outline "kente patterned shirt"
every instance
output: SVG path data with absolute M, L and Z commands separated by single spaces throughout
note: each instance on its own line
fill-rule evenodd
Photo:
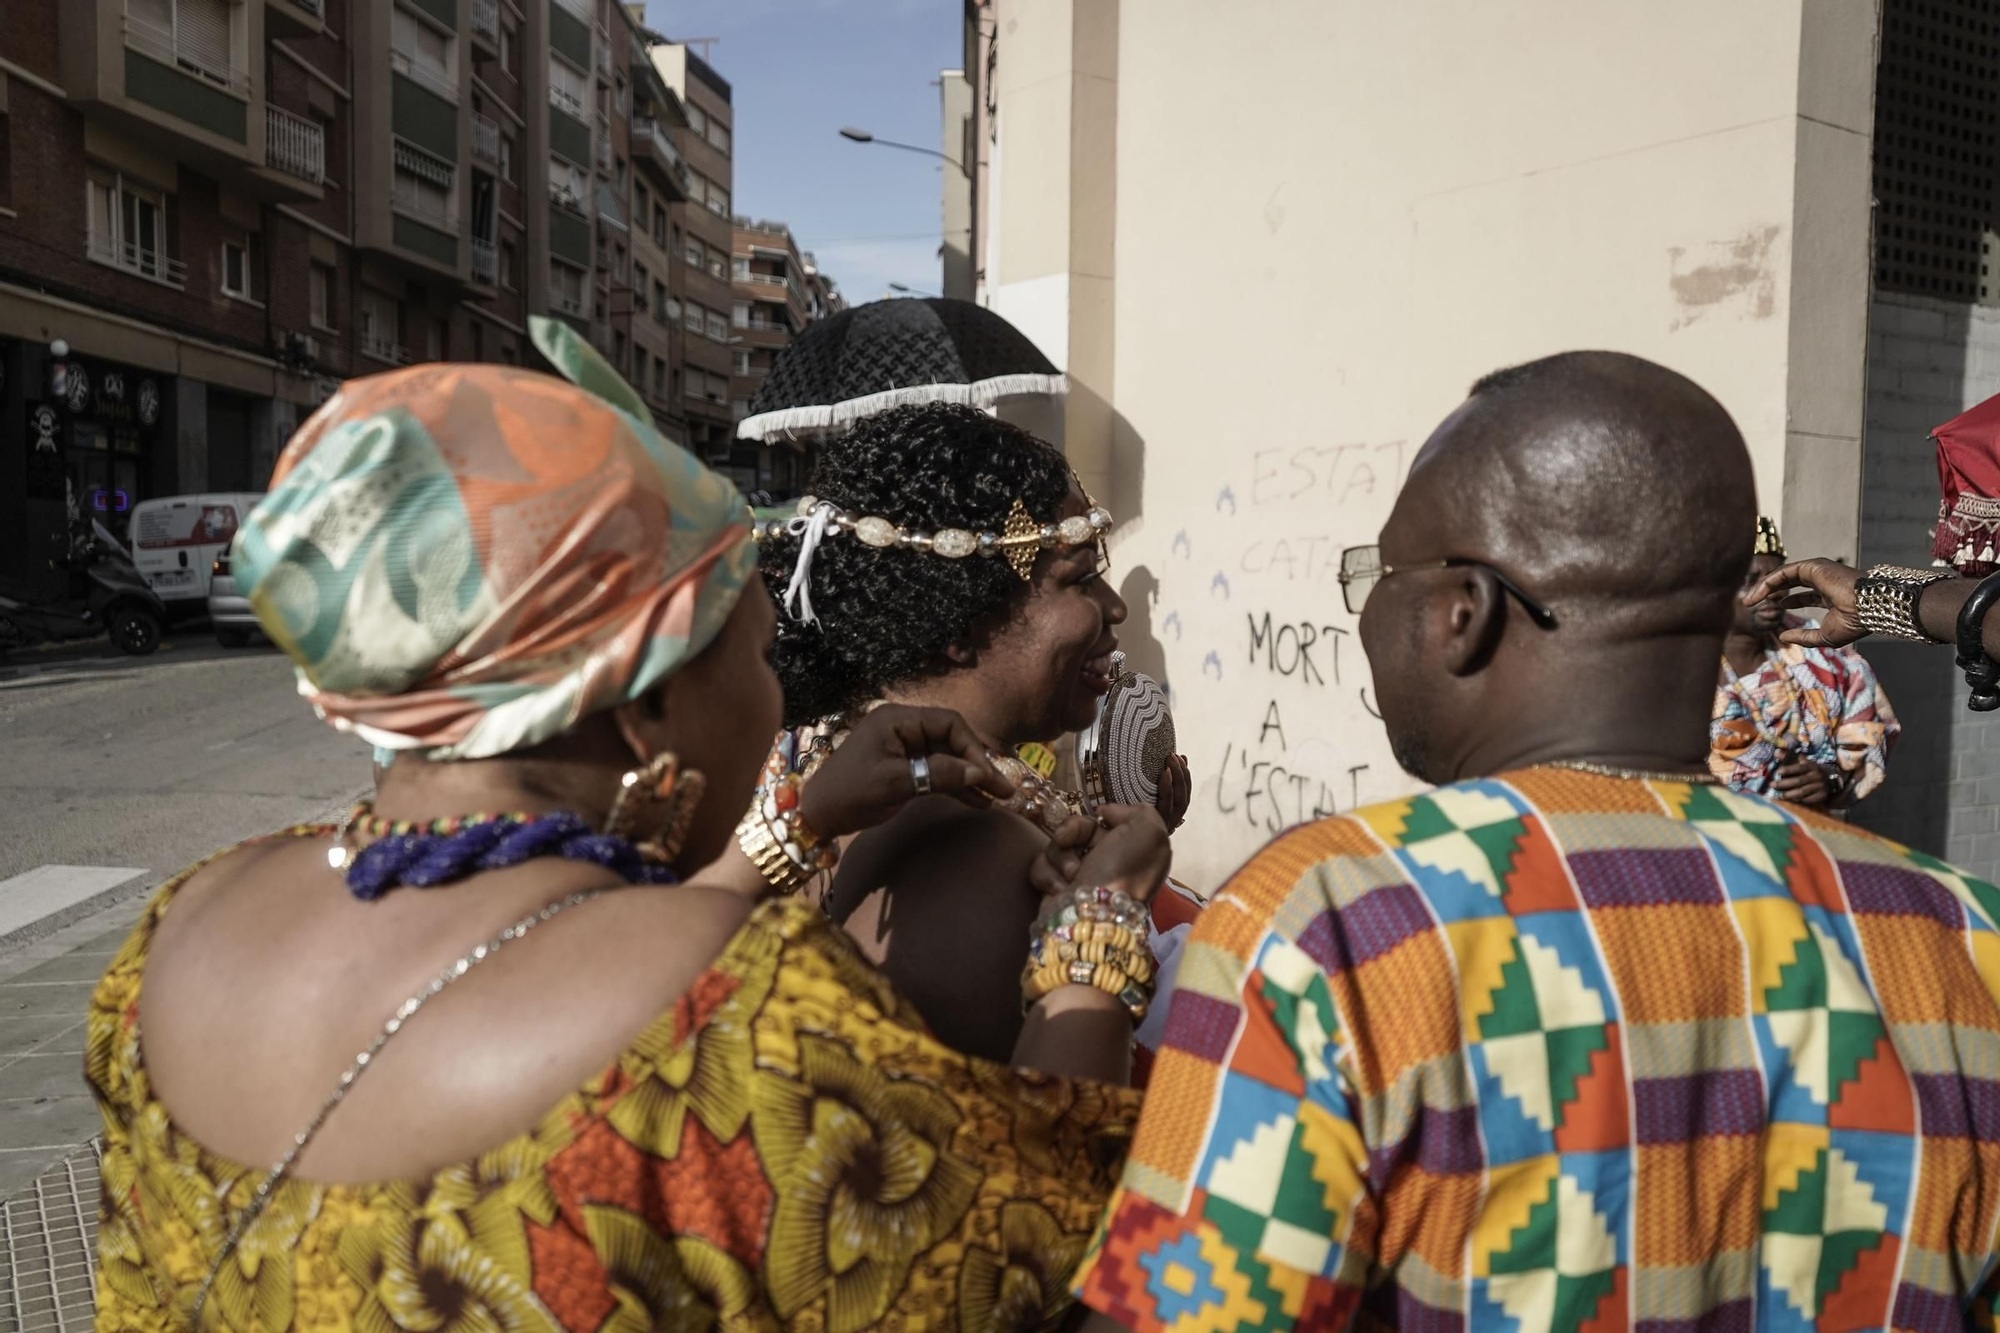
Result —
M 1078 1281 L 1085 1302 L 1139 1330 L 1402 1329 L 1682 1333 L 1991 1327 L 2000 1168 L 2000 891 L 1935 860 L 1825 818 L 1714 787 L 1539 769 L 1456 785 L 1291 831 L 1254 858 L 1210 904 L 1185 951 L 1166 1036 L 1122 1182 Z
M 1735 790 L 1771 796 L 1783 752 L 1787 751 L 1845 774 L 1850 784 L 1837 803 L 1845 806 L 1868 795 L 1885 780 L 1888 752 L 1902 729 L 1867 660 L 1851 649 L 1826 650 L 1781 643 L 1756 671 L 1733 680 L 1725 663 L 1718 685 L 1711 722 L 1711 769 Z
M 929 1036 L 909 1006 L 817 911 L 794 899 L 761 905 L 694 986 L 593 1080 L 550 1110 L 535 1130 L 420 1180 L 360 1186 L 287 1181 L 223 1267 L 203 1314 L 204 1327 L 251 1330 L 682 1330 L 1034 1329 L 1068 1305 L 1068 1282 L 1099 1218 L 1137 1111 L 1136 1093 L 1014 1071 L 954 1053 Z M 105 1122 L 95 1327 L 103 1332 L 180 1329 L 225 1239 L 267 1171 L 223 1160 L 184 1135 L 151 1093 L 138 1039 L 141 986 L 149 945 L 185 874 L 163 889 L 96 989 L 89 1014 L 87 1072 Z

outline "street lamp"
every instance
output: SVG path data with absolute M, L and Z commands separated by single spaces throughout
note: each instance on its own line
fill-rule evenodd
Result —
M 957 168 L 963 173 L 969 175 L 963 163 L 938 150 L 879 138 L 865 130 L 853 127 L 843 127 L 838 131 L 841 137 L 860 144 L 874 144 L 932 156 Z
M 914 296 L 935 299 L 939 299 L 936 294 L 925 292 L 898 282 L 890 282 L 889 286 L 890 290 L 906 296 Z

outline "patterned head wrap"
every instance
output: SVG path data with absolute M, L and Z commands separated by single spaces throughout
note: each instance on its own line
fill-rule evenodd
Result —
M 1769 517 L 1760 515 L 1757 520 L 1755 546 L 1752 555 L 1761 556 L 1774 556 L 1782 560 L 1786 557 L 1786 551 L 1777 526 Z
M 749 511 L 734 487 L 655 431 L 642 400 L 566 326 L 536 319 L 534 342 L 577 386 L 510 366 L 432 364 L 350 382 L 297 432 L 279 459 L 269 494 L 247 517 L 232 563 L 263 628 L 295 661 L 300 691 L 328 722 L 381 748 L 442 760 L 496 756 L 553 738 L 593 713 L 637 698 L 691 660 L 713 639 L 756 570 Z

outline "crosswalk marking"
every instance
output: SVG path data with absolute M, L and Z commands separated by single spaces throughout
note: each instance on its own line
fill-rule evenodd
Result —
M 149 873 L 146 868 L 90 866 L 44 865 L 0 882 L 0 939 Z

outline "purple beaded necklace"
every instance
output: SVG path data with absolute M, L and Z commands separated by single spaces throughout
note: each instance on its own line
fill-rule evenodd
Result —
M 579 816 L 570 812 L 557 812 L 527 820 L 517 815 L 497 815 L 464 824 L 450 832 L 391 833 L 349 857 L 337 847 L 336 869 L 344 866 L 348 890 L 361 901 L 372 901 L 398 886 L 426 888 L 448 884 L 479 872 L 502 869 L 548 855 L 607 868 L 631 884 L 671 884 L 678 880 L 671 867 L 643 855 L 629 839 L 595 831 Z M 341 843 L 361 807 L 342 824 Z

